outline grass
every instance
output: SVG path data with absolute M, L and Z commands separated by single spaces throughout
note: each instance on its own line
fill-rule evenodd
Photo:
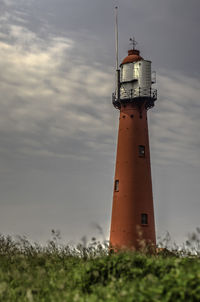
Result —
M 15 242 L 11 237 L 0 235 L 0 301 L 5 302 L 16 302 L 14 301 L 27 302 L 69 302 L 107 302 L 127 302 L 186 301 L 200 301 L 200 281 L 199 235 L 200 231 L 195 235 L 191 236 L 184 249 L 180 250 L 174 249 L 170 252 L 166 249 L 162 249 L 160 253 L 150 254 L 147 252 L 122 252 L 109 254 L 107 245 L 98 243 L 93 240 L 86 248 L 86 244 L 80 244 L 75 248 L 67 246 L 59 246 L 57 240 L 58 234 L 54 231 L 53 238 L 46 247 L 42 247 L 36 244 L 32 244 L 25 238 L 20 238 Z

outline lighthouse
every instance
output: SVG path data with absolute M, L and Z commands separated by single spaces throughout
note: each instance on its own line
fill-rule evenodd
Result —
M 132 38 L 132 48 L 128 52 L 128 56 L 125 57 L 117 70 L 117 74 L 116 89 L 112 96 L 112 102 L 114 106 L 119 112 L 119 122 L 118 139 L 116 160 L 111 224 L 110 233 L 110 245 L 114 248 L 128 248 L 139 249 L 141 241 L 154 246 L 156 243 L 154 213 L 152 187 L 149 140 L 147 112 L 153 107 L 157 97 L 157 90 L 152 88 L 154 81 L 151 70 L 151 61 L 145 59 L 140 55 L 140 51 L 135 48 L 135 42 Z

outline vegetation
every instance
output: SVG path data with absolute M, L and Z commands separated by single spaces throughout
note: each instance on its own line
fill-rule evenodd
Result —
M 200 231 L 195 235 L 191 236 L 185 249 L 180 250 L 176 249 L 172 249 L 170 253 L 167 248 L 157 250 L 154 254 L 149 254 L 147 250 L 139 252 L 121 252 L 109 254 L 107 243 L 101 244 L 93 240 L 87 247 L 85 243 L 81 244 L 74 248 L 67 246 L 60 246 L 57 239 L 59 234 L 54 231 L 53 238 L 46 247 L 42 247 L 36 244 L 32 244 L 25 238 L 19 238 L 16 242 L 10 237 L 0 236 L 0 301 L 5 302 L 13 302 L 17 301 L 24 302 L 65 302 L 97 302 L 105 301 L 114 302 L 122 302 L 181 301 L 200 301 L 200 281 L 199 235 Z

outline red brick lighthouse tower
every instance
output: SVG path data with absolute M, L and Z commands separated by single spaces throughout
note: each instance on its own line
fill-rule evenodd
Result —
M 157 91 L 152 88 L 152 84 L 151 61 L 145 60 L 140 56 L 140 51 L 135 49 L 134 39 L 132 49 L 128 51 L 128 55 L 122 62 L 120 66 L 120 71 L 117 66 L 117 72 L 118 78 L 115 92 L 113 95 L 113 104 L 120 112 L 117 151 L 115 173 L 113 200 L 111 226 L 110 233 L 110 243 L 112 247 L 125 248 L 138 248 L 141 237 L 147 243 L 155 245 L 156 241 L 155 236 L 155 228 L 153 202 L 151 172 L 149 142 L 147 114 L 148 109 L 152 108 L 157 98 Z

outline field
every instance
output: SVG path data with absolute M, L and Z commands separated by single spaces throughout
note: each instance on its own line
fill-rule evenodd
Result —
M 176 251 L 170 252 L 165 249 L 159 253 L 151 254 L 145 251 L 139 253 L 133 252 L 125 252 L 109 254 L 107 246 L 97 243 L 93 240 L 87 247 L 83 244 L 73 248 L 58 245 L 56 238 L 50 241 L 46 247 L 42 247 L 36 244 L 30 244 L 26 238 L 21 238 L 17 241 L 13 241 L 11 237 L 0 236 L 0 301 L 5 302 L 13 302 L 17 301 L 24 302 L 65 302 L 108 302 L 128 302 L 185 301 L 200 301 L 200 260 L 198 251 L 194 254 L 184 251 Z

